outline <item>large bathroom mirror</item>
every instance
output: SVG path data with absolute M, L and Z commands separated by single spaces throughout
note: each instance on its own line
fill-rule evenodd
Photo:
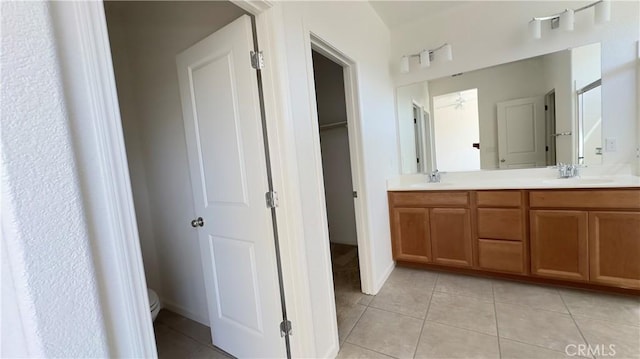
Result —
M 465 171 L 499 169 L 544 167 L 554 165 L 559 162 L 590 165 L 602 163 L 601 98 L 601 46 L 597 43 L 584 46 L 405 86 L 397 89 L 396 97 L 401 159 L 403 173 L 429 172 L 436 169 L 443 171 Z

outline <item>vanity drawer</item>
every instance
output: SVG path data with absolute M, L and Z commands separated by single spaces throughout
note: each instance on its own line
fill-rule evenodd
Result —
M 389 192 L 389 202 L 392 207 L 399 206 L 407 207 L 408 206 L 433 207 L 443 206 L 448 207 L 465 207 L 469 205 L 469 193 L 465 191 L 449 191 L 445 192 Z
M 479 207 L 520 207 L 522 203 L 522 197 L 520 191 L 477 191 L 477 197 L 476 202 Z
M 640 209 L 640 190 L 584 190 L 564 191 L 560 190 L 530 191 L 530 207 L 535 208 L 582 208 L 586 209 L 590 208 L 613 209 Z
M 480 269 L 492 270 L 504 272 L 517 273 L 521 274 L 525 272 L 524 263 L 524 255 L 523 242 L 506 241 L 483 239 L 479 239 L 478 248 L 478 261 Z
M 520 209 L 478 208 L 477 213 L 478 237 L 483 238 L 510 240 L 523 240 L 523 217 Z

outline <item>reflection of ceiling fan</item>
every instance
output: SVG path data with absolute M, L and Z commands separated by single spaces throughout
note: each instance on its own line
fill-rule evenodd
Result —
M 443 95 L 434 97 L 434 109 L 447 108 L 453 107 L 456 110 L 460 110 L 466 108 L 471 104 L 477 102 L 477 89 L 472 89 L 461 91 L 453 92 Z
M 463 108 L 466 102 L 466 99 L 463 98 L 460 92 L 458 92 L 457 95 L 458 97 L 454 101 L 452 105 L 453 105 L 455 109 L 459 109 Z

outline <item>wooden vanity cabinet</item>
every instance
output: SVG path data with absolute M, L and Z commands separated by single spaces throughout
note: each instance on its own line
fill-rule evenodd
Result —
M 524 205 L 525 201 L 523 192 L 519 190 L 508 190 L 504 191 L 477 191 L 475 196 L 477 209 L 477 233 L 478 267 L 483 270 L 516 274 L 526 274 L 528 266 L 527 260 L 526 219 Z
M 393 236 L 393 244 L 392 248 L 394 259 L 419 263 L 427 263 L 432 261 L 431 251 L 429 215 L 429 210 L 425 208 L 404 208 L 400 207 L 391 209 Z
M 612 287 L 630 289 L 636 293 L 640 293 L 640 189 L 611 189 L 492 190 L 464 191 L 436 191 L 388 192 L 394 259 L 405 264 L 414 263 L 429 267 L 458 267 L 461 272 L 478 271 L 495 275 L 521 278 L 539 282 L 563 283 L 586 287 Z
M 571 280 L 611 286 L 640 289 L 640 190 L 603 189 L 599 190 L 544 190 L 530 192 L 531 250 L 531 272 L 537 276 Z
M 587 212 L 581 211 L 555 210 L 530 210 L 531 238 L 531 270 L 532 274 L 543 277 L 584 281 L 589 279 L 588 263 L 587 218 Z
M 632 288 L 640 288 L 640 212 L 615 212 L 593 211 L 588 214 L 588 228 L 590 267 L 590 281 L 595 283 Z
M 469 192 L 450 191 L 446 192 L 388 192 L 391 222 L 393 255 L 395 260 L 416 263 L 432 263 L 469 268 L 472 264 L 472 250 L 471 217 L 469 208 Z
M 471 221 L 470 210 L 463 208 L 431 208 L 430 213 L 431 241 L 433 260 L 435 263 L 455 266 L 468 267 L 472 267 L 472 248 Z

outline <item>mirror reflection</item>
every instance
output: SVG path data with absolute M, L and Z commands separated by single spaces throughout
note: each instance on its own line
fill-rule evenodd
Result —
M 584 46 L 424 82 L 398 88 L 396 92 L 402 169 L 403 173 L 429 172 L 437 169 L 441 171 L 465 171 L 499 169 L 545 167 L 559 163 L 600 164 L 602 159 L 601 78 L 601 54 L 600 43 Z

